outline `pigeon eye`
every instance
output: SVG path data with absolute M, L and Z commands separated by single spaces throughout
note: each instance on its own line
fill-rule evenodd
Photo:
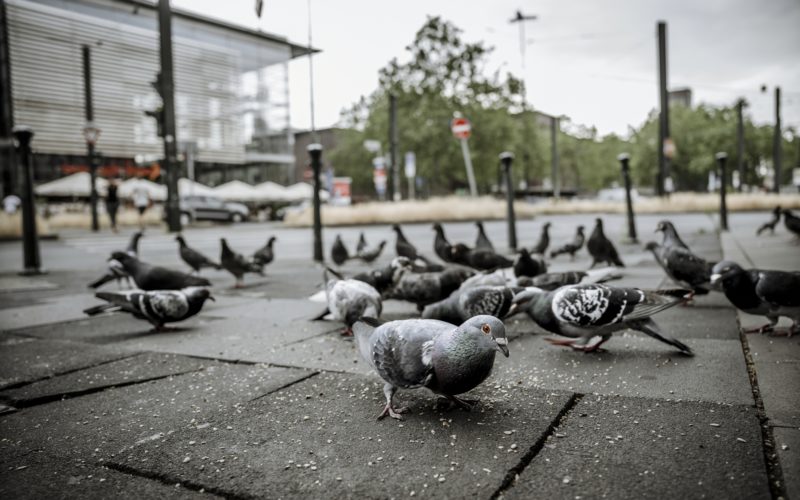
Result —
M 491 333 L 491 327 L 487 324 L 483 324 L 481 328 L 481 329 L 485 335 L 486 333 L 487 335 Z

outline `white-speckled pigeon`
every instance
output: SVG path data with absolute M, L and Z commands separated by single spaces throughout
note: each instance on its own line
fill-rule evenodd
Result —
M 84 313 L 91 316 L 105 312 L 123 312 L 131 314 L 136 318 L 149 321 L 156 331 L 161 331 L 166 323 L 172 323 L 182 321 L 197 314 L 202 308 L 207 299 L 214 300 L 207 288 L 201 287 L 188 287 L 181 290 L 158 290 L 150 291 L 136 290 L 112 292 L 97 292 L 96 297 L 105 301 L 106 303 L 86 309 Z
M 105 274 L 88 285 L 91 288 L 95 289 L 113 280 L 117 280 L 118 287 L 123 279 L 129 288 L 130 286 L 130 276 L 122 264 L 122 263 L 115 259 L 114 260 L 113 255 L 107 260 L 107 270 Z M 138 248 L 139 242 L 144 232 L 138 231 L 133 234 L 125 251 L 130 256 L 138 258 Z
M 333 319 L 344 322 L 345 326 L 344 335 L 352 335 L 352 325 L 363 316 L 378 317 L 382 314 L 382 301 L 380 293 L 373 287 L 365 282 L 354 279 L 344 279 L 341 275 L 330 269 L 326 269 L 325 275 L 326 285 L 326 296 L 328 309 Z
M 501 351 L 507 358 L 509 354 L 504 326 L 501 320 L 491 316 L 476 316 L 457 326 L 437 320 L 409 319 L 380 324 L 368 318 L 354 325 L 354 332 L 361 355 L 385 382 L 383 391 L 386 399 L 386 404 L 378 419 L 388 416 L 402 420 L 401 414 L 408 409 L 394 407 L 393 398 L 397 388 L 409 389 L 425 387 L 466 409 L 471 409 L 475 403 L 457 397 L 481 384 L 491 373 L 496 351 Z
M 726 296 L 733 305 L 746 313 L 769 318 L 769 323 L 757 328 L 744 330 L 748 333 L 758 332 L 762 333 L 774 331 L 774 327 L 781 316 L 789 317 L 793 322 L 787 333 L 790 336 L 797 331 L 800 324 L 800 272 L 792 272 L 752 269 L 745 270 L 733 261 L 721 261 L 714 266 L 711 280 L 713 284 L 720 284 Z
M 661 333 L 657 325 L 650 316 L 681 303 L 689 298 L 690 291 L 680 289 L 649 291 L 632 288 L 613 287 L 599 284 L 584 285 L 569 285 L 550 292 L 529 288 L 515 295 L 509 316 L 518 310 L 525 310 L 538 325 L 547 330 L 576 340 L 546 339 L 551 343 L 570 347 L 587 352 L 595 351 L 617 331 L 629 328 L 637 330 L 677 348 L 685 354 L 692 354 L 691 349 L 681 342 Z M 592 346 L 587 343 L 595 336 L 600 336 L 601 340 Z
M 427 306 L 422 312 L 422 319 L 436 319 L 456 324 L 460 323 L 473 316 L 482 315 L 488 315 L 503 318 L 508 312 L 511 306 L 514 294 L 510 288 L 505 286 L 480 286 L 457 291 L 445 299 Z

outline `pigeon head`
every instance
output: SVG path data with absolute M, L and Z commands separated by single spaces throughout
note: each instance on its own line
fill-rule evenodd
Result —
M 175 241 L 177 241 L 181 246 L 185 246 L 186 244 L 184 238 L 180 235 L 179 235 L 175 237 Z
M 201 304 L 206 300 L 210 300 L 215 301 L 214 297 L 211 296 L 211 292 L 208 288 L 204 287 L 196 286 L 192 286 L 181 289 L 181 291 L 186 295 L 190 302 L 197 301 Z
M 392 230 L 399 233 L 401 230 L 400 226 L 397 224 L 393 224 L 392 226 Z
M 544 225 L 545 230 L 546 229 L 549 229 L 551 227 L 551 223 L 550 222 L 546 222 Z
M 452 258 L 456 262 L 463 262 L 469 252 L 469 247 L 462 243 L 457 243 L 450 248 Z
M 663 220 L 659 222 L 658 223 L 656 227 L 655 232 L 666 232 L 670 230 L 670 229 L 674 230 L 674 228 L 671 222 L 667 220 Z
M 508 341 L 506 335 L 504 324 L 501 320 L 493 316 L 487 315 L 479 315 L 469 319 L 459 327 L 467 331 L 478 331 L 481 337 L 492 344 L 488 344 L 503 353 L 504 356 L 509 357 Z
M 773 213 L 779 216 L 782 211 L 782 207 L 779 205 L 778 205 L 773 209 Z
M 660 245 L 656 242 L 652 241 L 649 241 L 644 247 L 645 250 L 653 251 L 657 251 Z
M 277 239 L 275 236 L 273 236 L 269 238 L 267 245 L 271 247 Z
M 525 311 L 531 308 L 535 303 L 539 297 L 546 293 L 544 290 L 536 287 L 529 287 L 515 295 L 506 317 L 507 318 L 519 312 Z
M 581 225 L 577 227 L 577 233 L 579 234 L 583 234 L 584 232 L 584 227 L 585 226 Z
M 483 226 L 482 221 L 476 221 L 475 224 L 479 229 L 483 229 Z
M 432 227 L 434 231 L 441 234 L 442 232 L 443 234 L 443 228 L 440 223 L 436 222 L 438 223 L 434 223 Z
M 722 260 L 713 266 L 711 278 L 711 284 L 717 286 L 725 280 L 743 272 L 743 269 L 735 262 L 726 260 Z
M 603 227 L 603 223 L 601 218 L 596 218 L 596 226 L 602 229 Z
M 119 262 L 124 265 L 132 263 L 135 259 L 134 257 L 125 252 L 119 251 L 114 251 L 108 261 L 115 260 Z

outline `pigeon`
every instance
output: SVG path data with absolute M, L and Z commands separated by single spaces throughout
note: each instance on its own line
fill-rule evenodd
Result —
M 254 253 L 252 259 L 255 263 L 262 267 L 262 268 L 270 263 L 274 260 L 274 244 L 276 240 L 275 236 L 270 237 L 265 245 Z
M 243 286 L 243 278 L 244 274 L 249 273 L 259 274 L 260 276 L 264 276 L 262 267 L 256 263 L 248 260 L 242 255 L 232 250 L 227 243 L 226 238 L 221 238 L 221 254 L 220 259 L 222 267 L 236 277 L 235 289 Z
M 580 250 L 584 243 L 585 238 L 584 233 L 584 226 L 581 225 L 577 227 L 576 233 L 573 241 L 562 246 L 550 252 L 551 258 L 555 258 L 559 255 L 567 253 L 574 259 L 575 253 Z
M 590 269 L 601 263 L 605 263 L 621 267 L 625 267 L 619 256 L 614 244 L 605 236 L 603 229 L 603 224 L 602 219 L 597 218 L 595 227 L 586 243 L 587 249 L 593 260 Z
M 490 250 L 480 249 L 471 249 L 463 244 L 459 243 L 452 246 L 451 253 L 453 262 L 481 270 L 494 270 L 494 269 L 511 267 L 514 262 Z
M 385 298 L 402 300 L 416 304 L 420 311 L 427 305 L 442 300 L 458 289 L 463 282 L 475 272 L 462 267 L 453 267 L 440 272 L 431 272 L 417 273 L 407 269 L 395 284 L 384 292 Z
M 687 345 L 662 333 L 650 316 L 690 299 L 690 290 L 678 289 L 647 291 L 636 288 L 613 287 L 600 284 L 567 285 L 550 292 L 529 288 L 516 295 L 508 315 L 514 314 L 518 309 L 526 311 L 537 324 L 548 331 L 571 338 L 571 340 L 547 339 L 551 344 L 566 346 L 586 352 L 597 351 L 599 347 L 609 339 L 614 332 L 629 328 L 637 330 L 675 347 L 685 354 L 691 355 L 692 351 Z M 588 344 L 594 336 L 600 336 L 601 340 L 593 345 Z
M 149 321 L 154 327 L 154 331 L 163 331 L 165 323 L 172 323 L 182 321 L 199 313 L 207 299 L 214 300 L 208 288 L 193 286 L 178 290 L 155 290 L 151 291 L 135 290 L 112 292 L 97 292 L 96 297 L 107 302 L 106 303 L 86 309 L 84 313 L 91 316 L 106 312 L 123 312 L 131 314 L 136 318 Z
M 445 236 L 443 226 L 439 223 L 434 223 L 433 228 L 436 233 L 434 241 L 434 250 L 437 256 L 445 262 L 452 262 L 452 256 L 451 245 Z
M 513 264 L 514 274 L 517 277 L 523 276 L 532 277 L 545 273 L 547 270 L 547 266 L 543 258 L 536 257 L 532 257 L 526 248 L 521 248 Z
M 452 294 L 444 300 L 426 306 L 422 313 L 422 319 L 436 319 L 456 324 L 462 323 L 472 316 L 487 315 L 503 318 L 509 312 L 514 295 L 513 291 L 505 286 L 482 286 L 465 289 Z
M 221 266 L 196 250 L 187 245 L 183 237 L 179 235 L 175 239 L 179 244 L 179 254 L 183 261 L 191 267 L 195 272 L 199 272 L 204 267 L 210 267 L 218 270 L 223 268 Z
M 509 280 L 506 276 L 506 272 L 501 269 L 496 270 L 479 272 L 472 271 L 474 274 L 463 282 L 459 288 L 459 290 L 463 290 L 479 286 L 504 286 L 508 284 Z
M 525 280 L 518 278 L 517 285 L 523 287 L 535 287 L 547 291 L 551 291 L 563 286 L 581 283 L 581 281 L 589 275 L 585 272 L 579 271 L 569 271 L 565 272 L 554 272 L 542 274 Z
M 673 224 L 667 220 L 663 220 L 658 223 L 655 231 L 663 233 L 662 247 L 678 247 L 689 250 L 689 247 L 683 242 Z
M 773 209 L 772 214 L 773 216 L 771 220 L 763 224 L 757 229 L 756 234 L 759 237 L 764 231 L 769 230 L 772 235 L 774 235 L 776 226 L 780 221 L 782 212 L 780 204 Z
M 210 286 L 211 284 L 207 279 L 167 268 L 146 263 L 124 252 L 117 251 L 112 254 L 112 259 L 117 260 L 134 281 L 139 288 L 146 291 L 167 290 L 178 290 L 189 287 L 196 287 Z
M 385 382 L 383 390 L 387 402 L 377 419 L 387 416 L 400 420 L 407 409 L 394 406 L 393 397 L 398 388 L 409 389 L 424 387 L 469 411 L 477 403 L 456 397 L 478 386 L 490 375 L 494 362 L 495 352 L 499 350 L 508 358 L 509 353 L 504 325 L 501 320 L 491 316 L 474 316 L 458 326 L 436 320 L 412 319 L 394 321 L 382 324 L 367 318 L 354 324 L 354 333 L 360 354 Z
M 796 236 L 800 236 L 800 218 L 794 215 L 790 210 L 784 209 L 782 212 L 784 216 L 784 223 L 786 228 Z
M 396 233 L 396 243 L 395 247 L 397 255 L 409 258 L 413 262 L 419 260 L 423 261 L 426 265 L 430 263 L 425 257 L 418 253 L 417 249 L 406 238 L 401 228 L 398 224 L 394 224 L 392 228 Z
M 123 279 L 129 288 L 130 286 L 130 277 L 120 262 L 112 257 L 107 260 L 107 270 L 105 274 L 96 280 L 90 283 L 88 287 L 95 289 L 115 279 L 119 287 Z M 133 234 L 125 251 L 129 256 L 138 257 L 138 249 L 139 241 L 143 235 L 142 231 L 138 231 Z
M 331 249 L 331 257 L 334 263 L 338 266 L 340 266 L 346 262 L 350 258 L 349 253 L 341 238 L 341 234 L 337 234 L 334 242 Z
M 550 241 L 549 234 L 550 222 L 548 222 L 543 225 L 540 236 L 539 240 L 535 246 L 531 249 L 530 254 L 538 254 L 545 255 L 546 250 L 549 246 Z
M 800 323 L 800 272 L 775 271 L 754 269 L 745 270 L 733 261 L 721 261 L 714 266 L 711 278 L 712 284 L 720 285 L 726 296 L 735 307 L 749 314 L 768 317 L 769 323 L 760 327 L 745 330 L 746 333 L 761 333 L 774 331 L 774 327 L 782 315 L 788 317 L 794 321 L 788 332 L 789 337 L 796 332 Z
M 382 253 L 387 243 L 385 240 L 380 242 L 378 246 L 373 249 L 365 248 L 358 252 L 357 257 L 365 262 L 370 263 L 377 259 Z
M 700 295 L 709 294 L 710 288 L 711 270 L 715 263 L 709 263 L 686 248 L 678 246 L 667 247 L 661 246 L 654 242 L 648 242 L 644 249 L 650 250 L 658 263 L 664 270 L 668 277 L 681 286 L 691 289 L 696 294 Z
M 362 253 L 368 246 L 367 242 L 366 241 L 364 231 L 360 232 L 360 233 L 356 248 L 356 254 L 358 255 Z
M 329 312 L 334 320 L 339 320 L 345 323 L 344 335 L 352 335 L 352 325 L 363 316 L 378 317 L 382 314 L 382 303 L 381 294 L 373 287 L 365 282 L 353 279 L 344 279 L 342 275 L 326 267 L 324 275 L 326 283 L 326 298 L 328 307 L 323 316 Z M 329 278 L 328 274 L 334 276 Z
M 372 286 L 382 294 L 388 289 L 398 283 L 404 273 L 412 268 L 411 261 L 405 257 L 395 257 L 391 263 L 381 268 L 357 274 L 352 279 L 362 281 Z
M 494 252 L 494 247 L 493 245 L 487 236 L 484 229 L 482 221 L 476 221 L 476 225 L 478 229 L 478 234 L 476 239 L 475 248 L 477 249 L 488 250 Z

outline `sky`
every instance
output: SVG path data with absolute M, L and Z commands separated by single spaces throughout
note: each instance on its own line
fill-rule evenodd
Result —
M 614 133 L 625 135 L 631 126 L 638 127 L 658 104 L 656 22 L 668 22 L 668 88 L 691 87 L 695 104 L 730 105 L 742 96 L 750 103 L 746 112 L 758 123 L 774 122 L 774 86 L 782 87 L 782 114 L 784 126 L 800 126 L 800 0 L 593 0 L 483 1 L 405 0 L 396 3 L 377 0 L 310 0 L 313 46 L 323 50 L 313 58 L 316 128 L 335 126 L 343 109 L 377 89 L 379 70 L 395 57 L 401 62 L 409 60 L 406 48 L 428 16 L 441 16 L 463 30 L 462 39 L 470 42 L 481 41 L 494 48 L 485 71 L 507 71 L 525 78 L 528 102 L 544 113 L 569 116 L 574 124 L 595 125 L 601 134 Z M 264 0 L 262 18 L 256 18 L 253 0 L 172 0 L 173 6 L 278 35 L 306 46 L 309 33 L 309 0 Z M 290 62 L 291 126 L 307 130 L 311 124 L 308 57 Z M 524 75 L 518 24 L 508 23 L 518 9 L 538 19 L 526 23 Z M 760 92 L 761 84 L 767 85 L 767 92 Z

